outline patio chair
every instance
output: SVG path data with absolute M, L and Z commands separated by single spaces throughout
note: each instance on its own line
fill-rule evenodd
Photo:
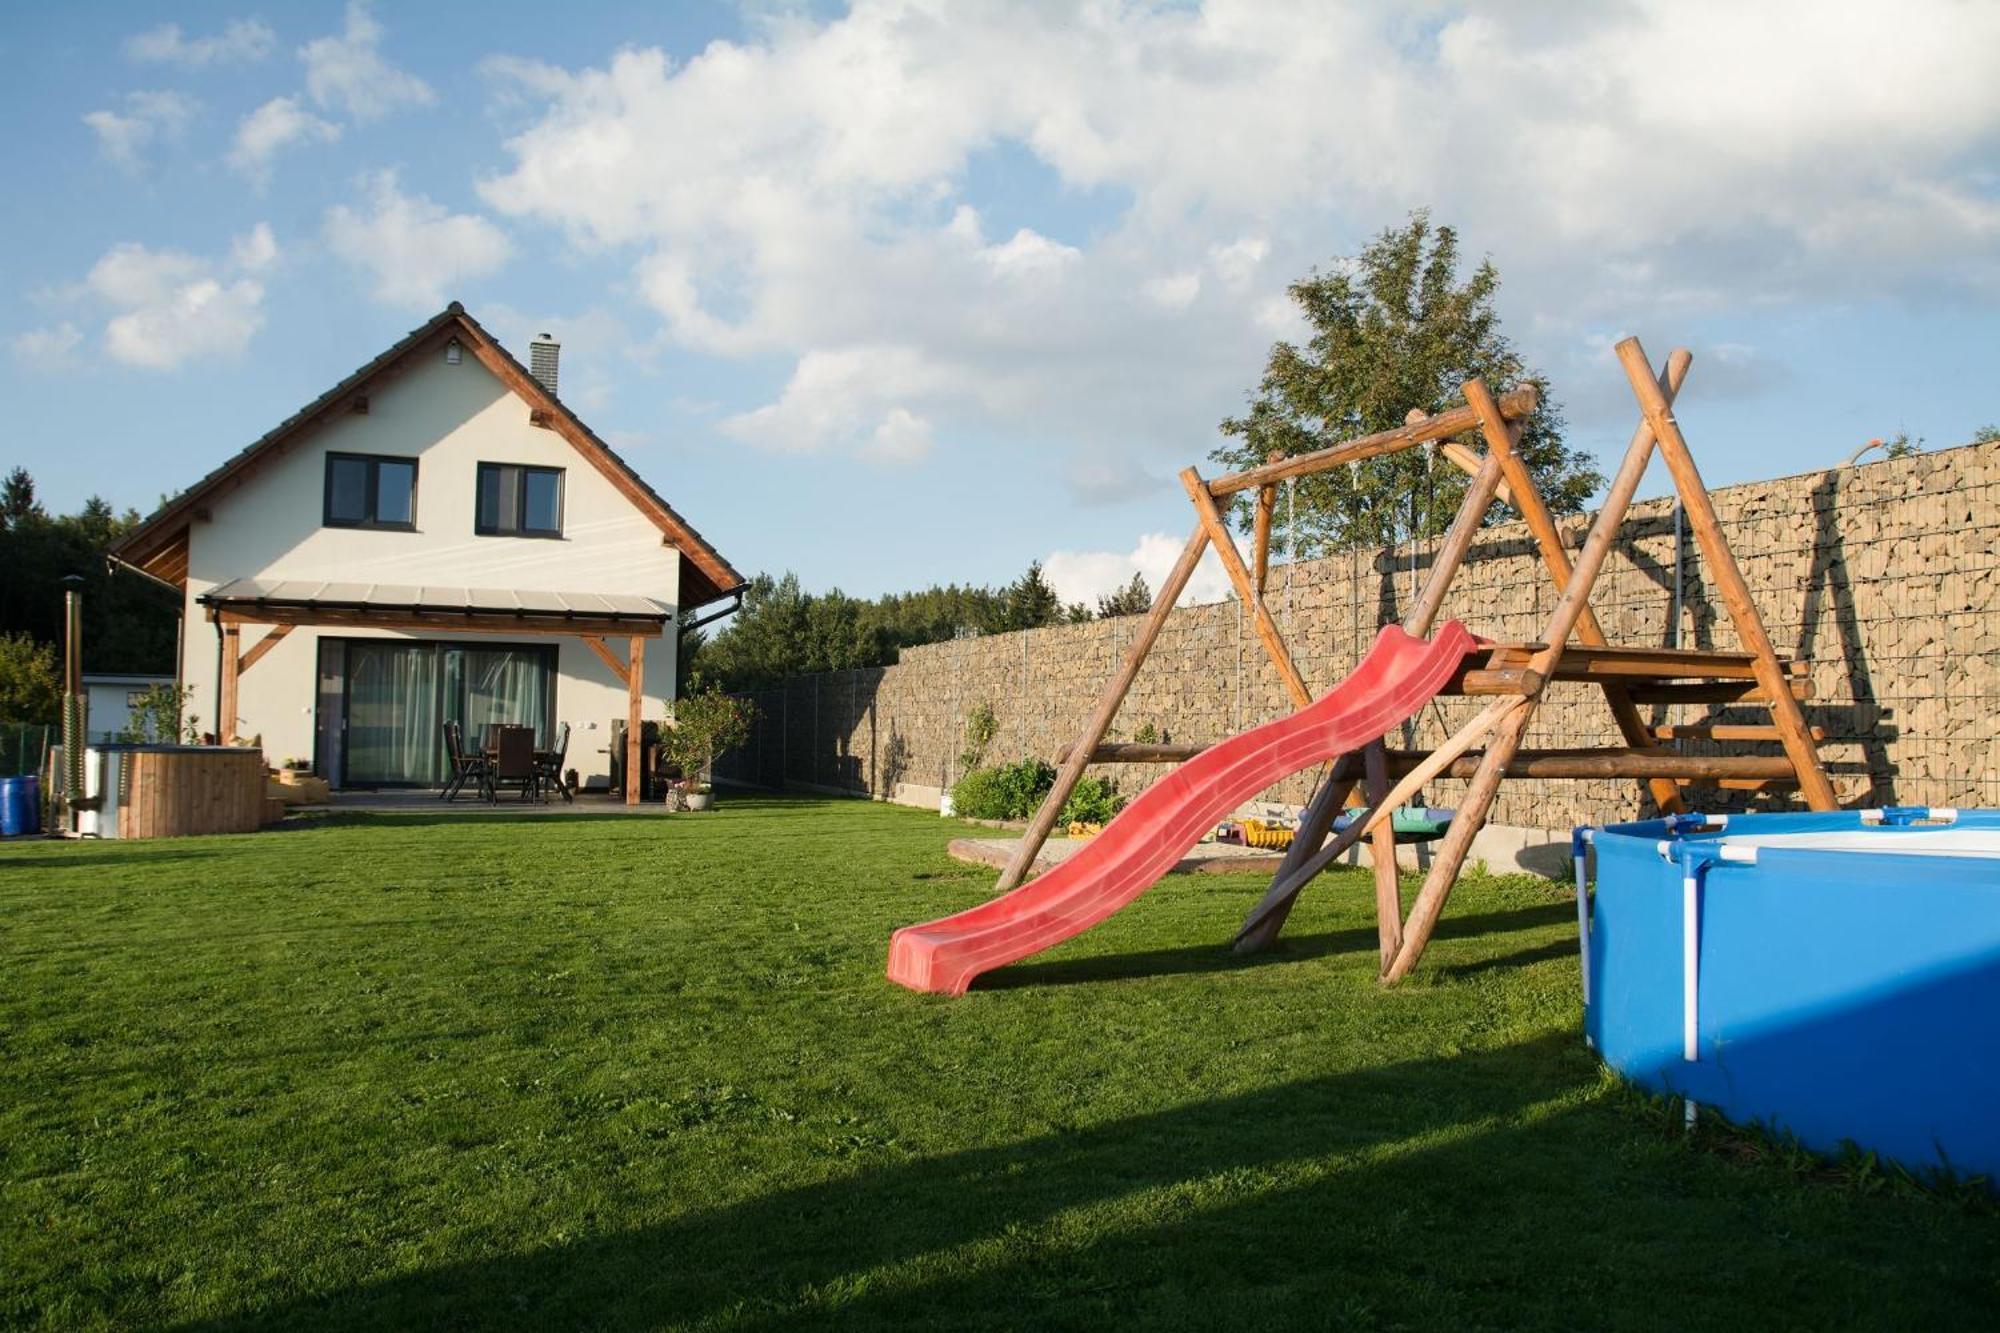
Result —
M 484 779 L 484 788 L 489 801 L 497 801 L 501 787 L 519 785 L 524 801 L 538 796 L 540 771 L 535 758 L 533 728 L 508 726 L 498 729 L 496 756 Z
M 439 795 L 442 800 L 453 800 L 470 781 L 477 790 L 483 791 L 487 762 L 484 753 L 470 752 L 465 749 L 461 724 L 455 721 L 448 721 L 441 724 L 447 769 L 446 781 Z
M 559 724 L 554 748 L 539 754 L 537 761 L 541 779 L 544 784 L 552 784 L 561 794 L 566 804 L 573 801 L 573 796 L 563 776 L 563 768 L 571 732 L 570 724 L 566 721 Z

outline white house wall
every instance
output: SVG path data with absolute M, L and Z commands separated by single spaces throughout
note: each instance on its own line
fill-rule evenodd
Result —
M 450 366 L 440 352 L 371 388 L 367 413 L 338 416 L 256 467 L 241 486 L 212 498 L 209 519 L 190 526 L 182 674 L 202 731 L 214 731 L 220 664 L 220 640 L 196 598 L 223 582 L 248 577 L 630 594 L 649 597 L 678 609 L 679 554 L 648 519 L 559 434 L 528 423 L 528 407 L 469 354 Z M 260 736 L 270 762 L 313 755 L 319 637 L 444 640 L 489 645 L 499 641 L 559 644 L 556 713 L 573 727 L 567 764 L 587 779 L 608 774 L 609 725 L 627 714 L 626 688 L 579 638 L 536 635 L 416 635 L 344 627 L 295 630 L 239 678 L 238 737 Z M 417 457 L 415 532 L 322 527 L 326 456 L 329 451 Z M 564 468 L 563 535 L 558 539 L 475 535 L 476 475 L 480 461 Z M 645 717 L 659 719 L 675 689 L 674 633 L 647 641 Z M 240 641 L 245 653 L 265 631 L 246 626 Z M 622 658 L 626 640 L 606 641 Z

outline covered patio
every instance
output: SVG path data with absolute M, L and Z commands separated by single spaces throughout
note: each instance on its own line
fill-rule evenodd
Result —
M 673 608 L 650 598 L 621 594 L 552 592 L 447 586 L 284 580 L 237 579 L 216 586 L 197 598 L 220 639 L 219 741 L 233 743 L 241 677 L 297 628 L 360 629 L 406 634 L 517 638 L 524 635 L 574 638 L 582 642 L 626 689 L 627 711 L 624 744 L 624 804 L 638 805 L 642 786 L 629 776 L 640 772 L 646 643 L 662 637 L 676 618 Z M 257 633 L 254 641 L 245 644 L 245 630 Z M 622 655 L 611 643 L 625 640 Z

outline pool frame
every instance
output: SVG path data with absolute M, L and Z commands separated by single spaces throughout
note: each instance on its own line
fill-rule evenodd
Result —
M 1691 1121 L 1701 1105 L 1740 1123 L 1759 1123 L 1829 1154 L 1850 1142 L 1914 1169 L 2000 1179 L 2000 859 L 1970 855 L 1725 844 L 1731 835 L 1949 828 L 2000 831 L 2000 812 L 1896 807 L 1814 814 L 1686 815 L 1574 831 L 1586 1038 L 1613 1069 L 1656 1093 L 1683 1098 Z M 1588 892 L 1588 867 L 1594 858 L 1596 890 Z

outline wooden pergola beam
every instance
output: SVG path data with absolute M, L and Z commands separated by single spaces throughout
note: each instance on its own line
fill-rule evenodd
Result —
M 620 685 L 625 686 L 629 689 L 630 677 L 627 663 L 610 650 L 603 637 L 594 635 L 583 635 L 582 639 L 586 646 L 606 665 Z
M 238 668 L 239 675 L 249 670 L 292 632 L 294 626 L 287 624 L 273 625 L 247 652 L 242 654 Z
M 629 637 L 629 663 L 626 679 L 628 695 L 628 712 L 625 745 L 625 804 L 632 807 L 640 803 L 643 785 L 643 775 L 641 771 L 646 639 L 636 634 Z
M 378 610 L 247 604 L 211 608 L 210 618 L 226 627 L 264 624 L 305 627 L 363 627 L 425 633 L 462 633 L 569 636 L 642 636 L 656 639 L 665 633 L 665 622 L 637 618 L 530 616 L 475 612 Z

